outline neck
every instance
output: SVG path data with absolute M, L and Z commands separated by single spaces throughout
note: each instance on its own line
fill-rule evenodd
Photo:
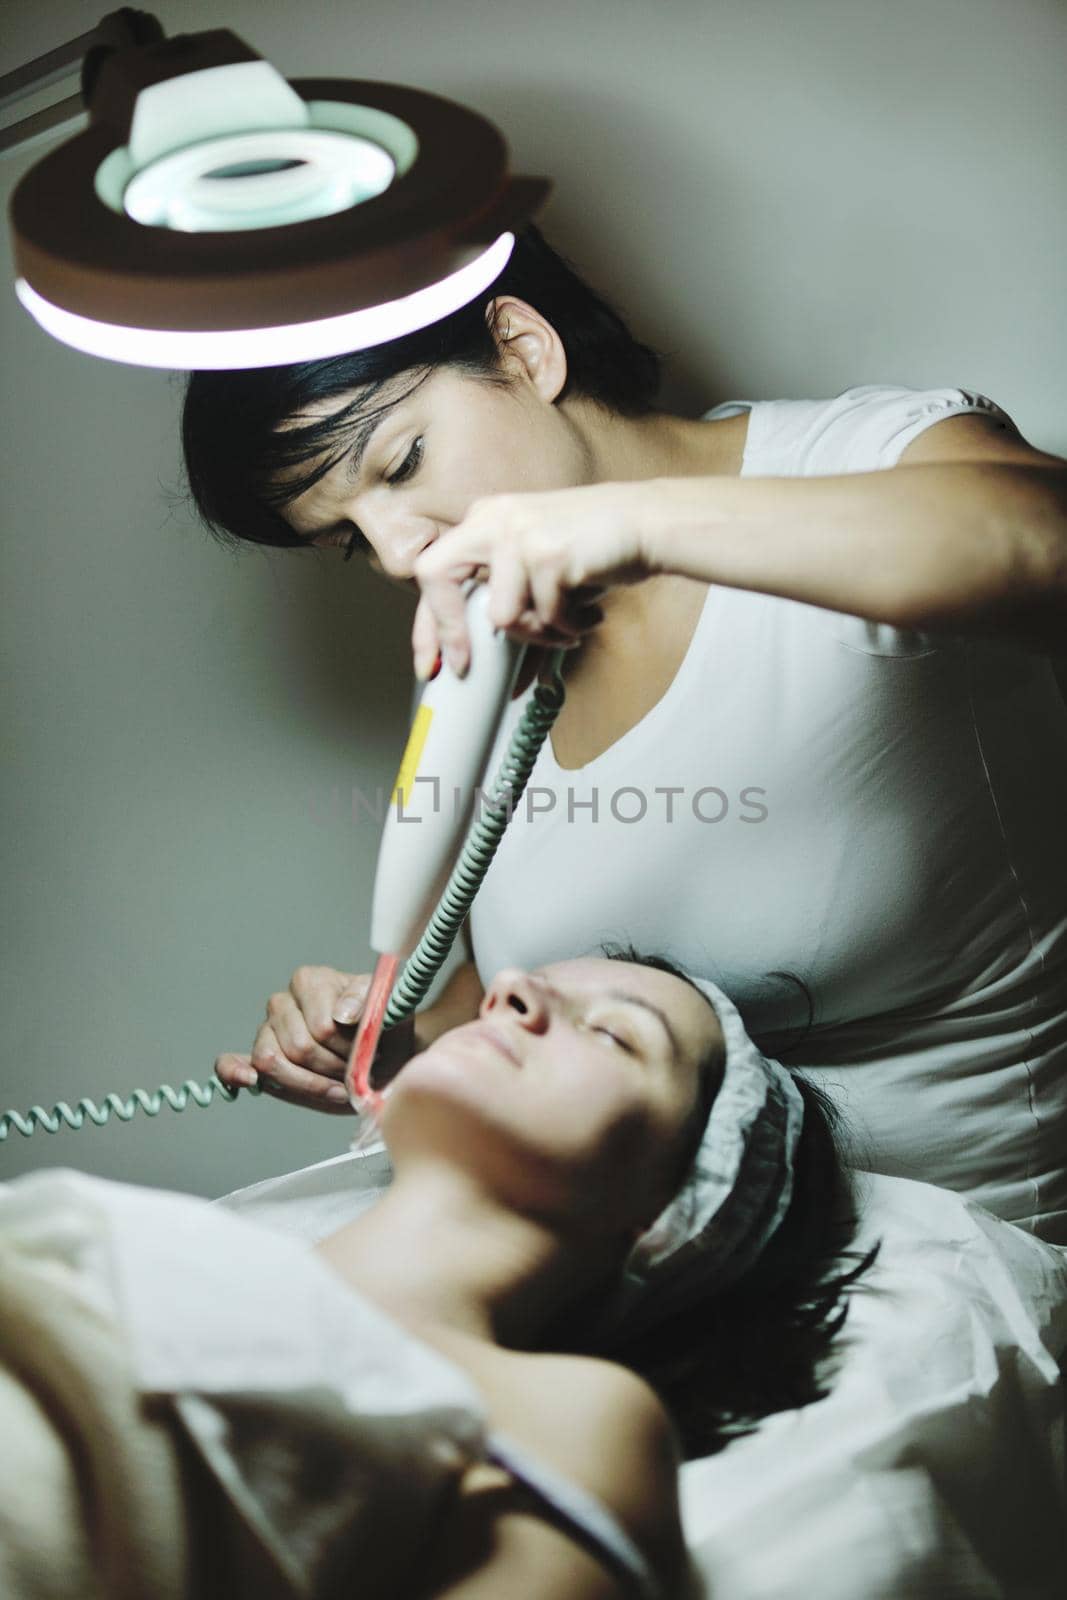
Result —
M 366 1213 L 316 1246 L 331 1266 L 353 1286 L 414 1331 L 456 1333 L 515 1349 L 534 1349 L 545 1326 L 576 1297 L 575 1283 L 585 1284 L 594 1265 L 593 1252 L 567 1243 L 547 1224 L 518 1215 L 477 1192 L 460 1172 L 440 1166 L 397 1178 L 384 1196 Z M 603 1269 L 603 1248 L 597 1256 Z
M 615 416 L 581 397 L 563 401 L 559 408 L 581 443 L 588 472 L 587 482 L 621 482 L 694 476 L 739 476 L 748 424 L 747 414 L 711 422 L 658 411 L 635 419 Z M 663 612 L 673 613 L 682 597 L 687 604 L 694 588 L 702 592 L 707 586 L 669 574 L 662 574 L 638 584 L 610 589 L 602 599 L 604 622 L 568 664 L 572 678 L 581 655 L 587 668 L 591 658 L 611 655 L 620 639 L 630 651 L 633 627 L 645 625 L 657 630 Z
M 747 414 L 711 422 L 658 411 L 632 419 L 609 413 L 581 397 L 561 402 L 560 409 L 583 448 L 591 482 L 621 482 L 663 477 L 709 476 L 737 476 L 740 472 L 748 421 Z

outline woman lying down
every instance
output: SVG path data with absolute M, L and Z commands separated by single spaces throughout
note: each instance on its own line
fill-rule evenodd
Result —
M 709 1453 L 762 1416 L 818 1397 L 817 1369 L 844 1314 L 844 1291 L 862 1269 L 843 1257 L 853 1228 L 824 1104 L 810 1087 L 758 1053 L 727 997 L 657 961 L 582 959 L 497 975 L 475 1020 L 444 1035 L 407 1065 L 388 1089 L 381 1123 L 395 1178 L 377 1202 L 314 1249 L 190 1198 L 63 1173 L 40 1173 L 0 1188 L 0 1592 L 14 1600 L 302 1595 L 598 1600 L 698 1594 L 683 1542 L 676 1489 L 680 1457 Z

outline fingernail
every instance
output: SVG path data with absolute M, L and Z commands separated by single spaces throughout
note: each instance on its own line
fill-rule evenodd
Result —
M 416 677 L 421 681 L 432 681 L 440 672 L 442 664 L 442 656 L 439 649 L 435 656 L 431 657 L 428 653 L 417 655 L 415 659 L 415 669 Z
M 333 1013 L 334 1020 L 343 1024 L 350 1024 L 356 1021 L 361 1009 L 361 1002 L 353 999 L 347 999 L 338 1003 Z
M 343 1085 L 335 1084 L 330 1086 L 326 1093 L 326 1099 L 334 1104 L 348 1103 L 349 1098 L 347 1089 Z
M 249 1067 L 239 1067 L 234 1070 L 234 1076 L 238 1083 L 246 1087 L 254 1087 L 258 1081 L 258 1075 L 256 1071 Z

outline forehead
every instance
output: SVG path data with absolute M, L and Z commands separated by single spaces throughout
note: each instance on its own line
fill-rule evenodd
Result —
M 325 430 L 321 450 L 310 449 L 304 458 L 290 465 L 279 464 L 272 475 L 275 482 L 283 487 L 287 481 L 299 482 L 316 463 L 331 460 L 335 463 L 319 483 L 289 504 L 299 509 L 304 504 L 311 505 L 316 489 L 348 477 L 352 468 L 348 458 L 354 450 L 362 450 L 379 430 L 385 430 L 394 416 L 403 413 L 403 403 L 423 393 L 435 375 L 431 370 L 407 370 L 375 385 L 363 385 L 328 396 L 307 401 L 275 425 L 275 435 L 283 435 L 338 419 L 336 430 Z
M 424 390 L 434 373 L 414 370 L 400 373 L 376 383 L 363 384 L 320 398 L 308 400 L 278 424 L 279 431 L 306 426 L 308 422 L 327 419 L 351 408 L 351 415 L 346 424 L 356 427 L 382 421 L 389 411 L 410 396 Z
M 461 400 L 467 409 L 481 400 L 491 404 L 494 391 L 474 374 L 449 365 L 409 368 L 376 382 L 359 385 L 322 398 L 309 400 L 277 424 L 277 431 L 286 431 L 329 419 L 345 411 L 351 410 L 343 425 L 346 432 L 385 426 L 393 412 L 404 414 L 406 403 L 423 407 L 431 402 L 446 407 L 450 414 Z
M 718 1020 L 709 1002 L 687 982 L 672 975 L 636 963 L 589 957 L 546 965 L 537 971 L 565 995 L 592 1000 L 600 996 L 624 995 L 656 1006 L 667 1015 L 679 1044 L 700 1059 L 720 1033 Z

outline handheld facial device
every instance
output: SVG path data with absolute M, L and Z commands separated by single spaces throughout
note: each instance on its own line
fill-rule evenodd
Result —
M 442 893 L 475 810 L 483 798 L 478 790 L 501 717 L 511 696 L 524 647 L 493 629 L 488 618 L 488 592 L 484 585 L 475 587 L 466 598 L 471 663 L 463 679 L 445 666 L 424 686 L 400 765 L 381 842 L 372 903 L 371 942 L 378 959 L 344 1079 L 354 1106 L 361 1110 L 379 1111 L 382 1096 L 369 1085 L 370 1071 L 400 961 L 413 951 Z

